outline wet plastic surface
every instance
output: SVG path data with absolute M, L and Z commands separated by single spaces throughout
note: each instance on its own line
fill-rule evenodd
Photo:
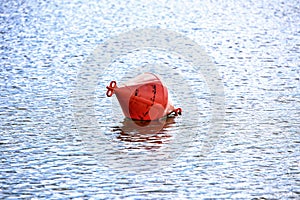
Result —
M 157 120 L 161 118 L 166 117 L 172 113 L 178 114 L 178 110 L 180 110 L 179 114 L 181 114 L 181 109 L 175 109 L 168 97 L 168 89 L 161 81 L 157 76 L 151 73 L 145 73 L 133 78 L 119 87 L 117 87 L 116 82 L 112 81 L 108 87 L 107 96 L 111 97 L 113 93 L 115 93 L 122 108 L 124 115 L 129 118 L 135 120 L 147 121 L 152 120 Z

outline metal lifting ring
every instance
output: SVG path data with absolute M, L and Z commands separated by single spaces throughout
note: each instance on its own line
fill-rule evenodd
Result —
M 182 111 L 182 109 L 180 108 L 176 108 L 178 109 L 174 109 L 173 111 L 175 114 L 175 116 L 180 115 L 181 115 Z
M 107 88 L 107 92 L 106 93 L 107 97 L 111 97 L 114 93 L 114 89 L 117 87 L 116 81 L 111 81 L 109 86 L 105 87 Z

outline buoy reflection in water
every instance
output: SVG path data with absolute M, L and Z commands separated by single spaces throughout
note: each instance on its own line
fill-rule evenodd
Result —
M 118 133 L 116 138 L 124 142 L 139 143 L 140 145 L 129 148 L 155 149 L 157 149 L 170 142 L 172 136 L 168 133 L 167 129 L 175 125 L 175 119 L 172 115 L 171 117 L 164 118 L 160 120 L 150 121 L 138 121 L 125 118 L 123 122 L 121 127 L 113 127 L 112 131 Z

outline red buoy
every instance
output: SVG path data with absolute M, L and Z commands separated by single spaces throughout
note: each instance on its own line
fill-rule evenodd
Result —
M 125 116 L 134 120 L 146 120 L 146 121 L 159 119 L 174 113 L 176 115 L 181 115 L 181 108 L 175 109 L 168 99 L 168 91 L 166 87 L 159 78 L 159 77 L 154 74 L 150 73 L 144 73 L 134 78 L 123 84 L 119 87 L 117 87 L 116 81 L 111 81 L 110 85 L 106 87 L 108 89 L 106 94 L 109 98 L 115 93 L 120 104 L 123 112 Z

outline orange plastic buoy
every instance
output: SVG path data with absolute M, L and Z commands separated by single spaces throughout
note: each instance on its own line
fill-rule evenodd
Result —
M 110 97 L 115 93 L 120 104 L 123 112 L 125 116 L 134 120 L 146 120 L 146 121 L 159 119 L 174 113 L 176 117 L 178 114 L 181 115 L 181 108 L 175 108 L 170 102 L 168 98 L 168 92 L 167 88 L 163 85 L 162 81 L 155 74 L 149 73 L 144 73 L 132 79 L 119 87 L 117 87 L 116 81 L 111 81 L 110 85 L 106 87 L 107 91 L 106 96 Z

